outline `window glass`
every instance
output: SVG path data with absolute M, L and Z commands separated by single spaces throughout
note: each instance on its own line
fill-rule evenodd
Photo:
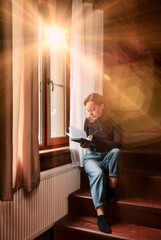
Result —
M 51 113 L 50 117 L 51 117 L 50 121 L 51 125 L 51 138 L 60 137 L 65 136 L 65 129 L 66 116 L 65 112 L 66 98 L 65 94 L 66 90 L 65 68 L 65 55 L 62 49 L 56 47 L 58 46 L 52 46 L 50 49 L 50 79 L 51 79 L 53 83 L 50 87 L 50 109 Z

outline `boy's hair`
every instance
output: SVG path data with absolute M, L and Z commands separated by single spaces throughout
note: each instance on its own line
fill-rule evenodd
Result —
M 102 102 L 104 105 L 104 101 L 103 96 L 97 93 L 90 93 L 92 94 L 88 95 L 84 101 L 84 105 L 86 106 L 86 105 L 89 101 L 93 101 L 95 104 L 100 105 Z

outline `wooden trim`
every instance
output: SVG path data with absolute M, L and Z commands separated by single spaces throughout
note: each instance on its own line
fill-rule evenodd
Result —
M 61 166 L 65 164 L 71 163 L 70 148 L 68 147 L 61 147 L 63 148 L 59 148 L 47 150 L 43 150 L 39 152 L 40 154 L 40 165 L 41 171 L 47 170 L 56 167 Z
M 70 52 L 67 50 L 70 49 L 71 43 L 71 37 L 70 39 L 71 34 L 71 30 L 69 30 L 67 42 L 66 60 L 66 97 L 67 95 L 66 99 L 67 103 L 66 104 L 67 110 L 66 108 L 66 113 L 67 125 L 66 125 L 67 127 L 66 132 L 68 132 L 68 128 L 70 123 L 69 121 L 70 117 Z
M 46 86 L 45 82 L 46 76 L 45 58 L 45 51 L 43 47 L 42 50 L 42 146 L 45 146 L 45 128 L 46 118 L 45 114 L 46 116 L 45 111 L 46 111 L 45 108 L 45 101 L 46 103 L 45 98 Z
M 47 52 L 45 57 L 46 61 L 45 63 L 46 69 L 45 83 L 46 89 L 45 94 L 46 92 L 46 105 L 45 103 L 46 109 L 46 146 L 51 145 L 50 142 L 50 130 L 51 132 L 50 125 L 50 111 L 51 107 L 50 100 L 50 86 L 51 85 L 47 84 L 47 79 L 50 78 L 50 52 L 46 50 Z

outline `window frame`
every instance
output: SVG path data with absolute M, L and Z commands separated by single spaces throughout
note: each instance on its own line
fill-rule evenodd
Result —
M 42 95 L 42 142 L 39 146 L 39 150 L 60 148 L 65 146 L 69 146 L 69 137 L 67 136 L 52 138 L 49 136 L 51 135 L 50 130 L 50 86 L 47 82 L 49 69 L 48 69 L 50 64 L 49 61 L 49 51 L 44 47 L 46 46 L 42 46 L 42 83 L 41 87 Z M 66 122 L 65 126 L 66 126 L 65 132 L 69 131 L 68 130 L 69 125 L 70 105 L 70 54 L 66 49 L 66 59 L 65 63 L 66 75 L 66 108 L 65 106 L 66 112 Z M 68 35 L 67 38 L 67 46 L 70 46 L 70 39 Z M 42 31 L 43 33 L 44 35 L 44 31 Z

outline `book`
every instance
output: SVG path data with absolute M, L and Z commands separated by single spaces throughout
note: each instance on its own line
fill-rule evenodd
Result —
M 95 144 L 91 141 L 87 139 L 87 135 L 85 131 L 83 130 L 81 130 L 71 126 L 70 128 L 69 126 L 69 129 L 70 133 L 66 133 L 70 138 L 71 140 L 79 143 L 81 142 L 84 143 L 88 143 L 92 146 Z

